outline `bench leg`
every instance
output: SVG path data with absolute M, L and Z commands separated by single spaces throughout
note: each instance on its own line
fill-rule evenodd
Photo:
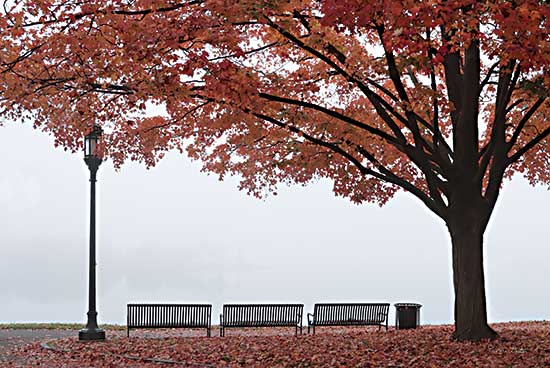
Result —
M 209 326 L 207 329 L 207 337 L 211 337 L 211 329 Z
M 131 337 L 130 336 L 130 328 L 127 328 L 127 338 Z

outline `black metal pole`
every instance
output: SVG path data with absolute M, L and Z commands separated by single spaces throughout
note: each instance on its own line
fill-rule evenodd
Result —
M 95 248 L 96 244 L 95 239 L 95 190 L 96 176 L 101 160 L 94 157 L 90 157 L 85 160 L 90 170 L 91 195 L 90 202 L 90 227 L 89 260 L 89 287 L 87 320 L 87 324 L 85 328 L 79 331 L 79 340 L 105 340 L 105 331 L 99 328 L 97 322 L 96 299 L 96 274 L 95 270 L 96 264 L 96 255 Z

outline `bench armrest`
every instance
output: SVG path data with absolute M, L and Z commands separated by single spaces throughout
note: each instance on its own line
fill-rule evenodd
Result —
M 223 314 L 220 314 L 220 326 L 223 326 Z
M 312 323 L 314 319 L 314 314 L 310 313 L 307 313 L 308 325 L 312 325 Z

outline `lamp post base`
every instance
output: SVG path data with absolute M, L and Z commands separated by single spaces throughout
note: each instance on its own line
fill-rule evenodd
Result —
M 105 331 L 101 329 L 90 329 L 86 328 L 79 331 L 79 340 L 82 341 L 92 341 L 105 340 Z

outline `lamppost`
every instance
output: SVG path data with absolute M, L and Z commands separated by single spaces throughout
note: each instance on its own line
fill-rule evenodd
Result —
M 99 328 L 97 322 L 96 299 L 96 277 L 95 268 L 96 264 L 95 249 L 95 187 L 97 171 L 103 160 L 97 154 L 97 144 L 103 130 L 98 126 L 94 125 L 93 129 L 89 134 L 85 136 L 84 155 L 84 160 L 90 171 L 91 195 L 90 210 L 90 214 L 89 271 L 89 288 L 87 320 L 87 324 L 85 328 L 79 331 L 79 340 L 105 340 L 105 331 Z

